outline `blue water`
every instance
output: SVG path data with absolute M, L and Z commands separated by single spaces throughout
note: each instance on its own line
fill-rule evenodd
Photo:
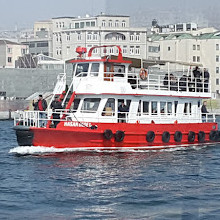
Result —
M 15 134 L 12 128 L 14 123 L 7 121 L 0 121 L 0 219 L 107 219 L 148 219 L 152 220 L 181 219 L 220 219 L 220 145 L 183 150 L 152 152 L 125 152 L 121 153 L 99 152 L 87 152 L 39 153 L 33 152 L 25 155 L 8 152 L 17 146 Z M 26 148 L 19 148 L 20 152 L 25 152 Z

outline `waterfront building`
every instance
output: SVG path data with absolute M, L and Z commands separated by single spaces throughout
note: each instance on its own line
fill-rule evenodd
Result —
M 21 44 L 16 42 L 14 42 L 7 40 L 0 40 L 0 68 L 15 68 L 15 63 L 18 58 L 18 57 L 23 56 L 23 55 L 28 53 L 28 46 L 26 45 Z

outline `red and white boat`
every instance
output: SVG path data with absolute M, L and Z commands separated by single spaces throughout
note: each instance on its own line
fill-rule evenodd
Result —
M 69 85 L 68 90 L 64 91 L 66 86 L 66 74 L 60 74 L 53 95 L 59 95 L 63 105 L 63 109 L 59 111 L 60 119 L 52 119 L 52 109 L 46 110 L 47 118 L 41 119 L 38 111 L 28 111 L 18 112 L 15 118 L 15 127 L 18 144 L 22 146 L 39 146 L 60 148 L 93 149 L 110 149 L 114 150 L 133 149 L 139 149 L 154 150 L 178 147 L 185 147 L 193 145 L 208 144 L 220 141 L 220 132 L 216 123 L 214 114 L 209 114 L 203 119 L 201 112 L 202 99 L 206 99 L 211 98 L 210 84 L 201 78 L 199 84 L 192 78 L 185 77 L 185 83 L 181 84 L 182 76 L 179 74 L 175 79 L 175 83 L 171 82 L 169 67 L 167 74 L 168 78 L 150 68 L 130 72 L 132 62 L 122 57 L 121 47 L 112 45 L 113 46 L 101 46 L 91 48 L 86 57 L 82 58 L 86 53 L 86 48 L 76 48 L 80 55 L 78 59 L 69 60 L 73 68 L 71 83 Z M 106 47 L 115 47 L 118 51 L 118 55 L 113 58 L 111 56 L 97 57 L 93 56 L 93 52 L 100 50 L 106 51 Z M 121 103 L 125 102 L 124 112 L 119 112 Z M 52 125 L 55 120 L 59 121 L 56 128 Z M 40 126 L 42 119 L 45 124 L 44 128 Z M 192 70 L 188 68 L 188 75 L 192 74 Z M 146 62 L 145 65 L 152 65 Z

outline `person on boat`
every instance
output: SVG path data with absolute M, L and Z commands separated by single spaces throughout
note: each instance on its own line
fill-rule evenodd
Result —
M 197 89 L 196 90 L 197 92 L 201 92 L 202 91 L 202 87 L 201 78 L 200 80 L 201 75 L 202 75 L 198 66 L 197 65 L 193 71 L 193 73 L 195 84 Z
M 180 91 L 186 91 L 187 85 L 187 76 L 185 74 L 180 78 L 179 83 L 179 85 Z
M 58 98 L 58 96 L 55 96 L 54 102 L 53 100 L 50 106 L 53 111 L 54 112 L 56 112 L 56 110 L 60 110 L 63 109 L 62 105 Z M 60 121 L 59 122 L 60 117 L 60 113 L 58 112 L 56 113 L 53 113 L 52 115 L 54 120 L 53 123 L 55 128 L 56 128 Z
M 128 106 L 125 105 L 124 101 L 122 101 L 121 104 L 118 109 L 119 113 L 118 115 L 119 121 L 120 122 L 124 123 L 125 121 L 126 123 L 126 115 L 128 111 L 129 111 Z
M 47 103 L 45 99 L 42 98 L 44 97 L 40 94 L 37 102 L 34 102 L 34 99 L 32 104 L 34 108 L 34 110 L 40 111 L 39 114 L 39 126 L 42 127 L 46 125 L 46 122 L 43 120 L 41 119 L 46 118 L 46 113 L 44 112 L 47 108 Z
M 204 80 L 204 92 L 208 92 L 208 86 L 210 75 L 207 69 L 205 67 L 204 69 L 204 78 L 203 76 Z
M 118 73 L 114 74 L 114 76 L 120 77 L 124 77 L 124 74 L 123 74 L 121 69 L 118 69 Z
M 170 90 L 172 90 L 177 91 L 178 87 L 177 80 L 175 76 L 171 73 L 170 76 Z
M 163 85 L 166 87 L 168 87 L 168 83 L 169 79 L 168 77 L 168 73 L 166 73 L 163 80 Z
M 206 105 L 207 107 L 207 103 L 208 102 L 204 101 L 202 107 L 201 106 L 202 118 L 202 122 L 206 122 L 207 117 L 207 113 L 209 113 L 207 110 Z

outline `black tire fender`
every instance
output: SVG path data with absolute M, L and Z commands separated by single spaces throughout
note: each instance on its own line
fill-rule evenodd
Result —
M 209 139 L 212 141 L 216 141 L 218 137 L 218 132 L 214 130 L 213 130 L 211 131 L 210 131 L 209 135 Z
M 162 136 L 162 140 L 164 143 L 168 143 L 170 139 L 170 133 L 166 131 L 164 132 L 163 132 Z
M 115 137 L 115 141 L 120 142 L 122 142 L 124 139 L 125 135 L 124 131 L 122 131 L 118 130 L 117 132 L 116 130 Z
M 177 142 L 181 142 L 182 140 L 182 132 L 178 131 L 176 131 L 174 135 L 174 140 Z
M 146 135 L 146 138 L 147 142 L 153 142 L 155 138 L 155 133 L 152 131 L 148 131 Z
M 191 131 L 188 133 L 188 142 L 194 142 L 195 140 L 195 132 Z
M 201 143 L 205 141 L 205 132 L 203 131 L 199 131 L 198 136 L 198 141 Z
M 103 134 L 105 139 L 108 140 L 109 140 L 113 137 L 113 133 L 112 130 L 108 129 L 106 129 Z

